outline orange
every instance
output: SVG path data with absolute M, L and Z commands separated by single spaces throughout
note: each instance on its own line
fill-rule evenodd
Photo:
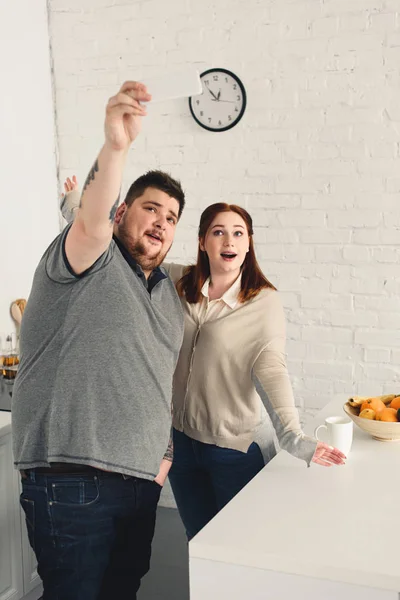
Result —
M 396 409 L 396 410 L 400 409 L 400 396 L 397 396 L 391 401 L 390 406 L 392 408 Z
M 397 412 L 395 409 L 391 408 L 386 408 L 376 414 L 376 419 L 377 421 L 398 422 L 397 419 Z
M 366 409 L 370 409 L 374 410 L 377 415 L 380 411 L 381 411 L 386 408 L 386 406 L 380 398 L 376 397 L 374 398 L 369 398 L 362 403 L 360 410 L 360 412 Z

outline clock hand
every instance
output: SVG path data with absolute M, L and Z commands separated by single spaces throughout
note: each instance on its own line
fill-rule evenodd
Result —
M 217 100 L 219 101 L 220 99 L 221 91 L 220 89 L 217 96 Z
M 234 101 L 224 100 L 220 100 L 220 99 L 216 97 L 215 99 L 213 98 L 212 97 L 212 101 L 224 102 L 231 103 L 237 103 Z
M 206 86 L 208 90 L 213 97 L 213 99 L 218 100 L 217 96 L 214 94 L 208 86 L 206 83 Z

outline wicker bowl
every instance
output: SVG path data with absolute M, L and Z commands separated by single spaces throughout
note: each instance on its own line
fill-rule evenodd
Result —
M 361 429 L 369 434 L 375 439 L 388 442 L 396 441 L 400 441 L 400 423 L 377 421 L 358 417 L 358 409 L 349 405 L 348 403 L 344 403 L 344 411 L 353 421 Z

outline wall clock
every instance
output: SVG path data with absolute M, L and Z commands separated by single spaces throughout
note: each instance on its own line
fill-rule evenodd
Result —
M 189 98 L 189 106 L 193 117 L 197 123 L 208 131 L 219 132 L 228 130 L 235 126 L 241 119 L 245 111 L 246 105 L 246 91 L 239 77 L 230 71 L 222 68 L 213 68 L 203 72 L 200 76 L 203 90 L 201 94 Z

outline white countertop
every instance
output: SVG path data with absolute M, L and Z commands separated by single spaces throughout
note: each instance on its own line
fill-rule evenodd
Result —
M 400 592 L 400 442 L 385 443 L 375 440 L 354 425 L 354 442 L 346 465 L 327 468 L 314 464 L 308 469 L 305 463 L 281 451 L 245 489 L 189 543 L 190 558 L 200 558 L 275 571 L 355 584 Z M 328 416 L 343 414 L 344 400 L 330 403 L 306 429 L 309 434 Z
M 10 432 L 11 430 L 11 413 L 6 411 L 0 411 L 0 436 L 2 436 Z

